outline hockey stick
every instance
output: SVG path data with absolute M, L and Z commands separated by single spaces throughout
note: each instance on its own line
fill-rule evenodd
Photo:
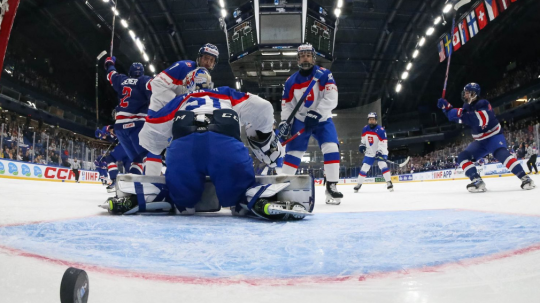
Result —
M 409 155 L 404 162 L 399 164 L 395 162 L 389 160 L 385 160 L 385 159 L 379 156 L 379 157 L 376 158 L 379 160 L 384 161 L 390 164 L 397 165 L 399 165 L 397 166 L 401 168 L 403 167 L 409 162 L 410 158 Z
M 119 0 L 116 0 L 113 13 L 112 28 L 112 33 L 110 49 L 110 57 L 114 56 L 113 55 L 113 48 L 114 34 L 115 24 L 115 20 L 117 9 L 117 4 Z
M 99 125 L 99 115 L 98 96 L 98 82 L 99 78 L 98 73 L 99 60 L 107 53 L 106 50 L 104 50 L 97 56 L 96 65 L 96 79 L 95 83 L 96 105 L 96 127 L 100 126 Z
M 308 86 L 293 110 L 289 116 L 286 121 L 286 123 L 290 128 L 292 125 L 292 121 L 302 105 L 314 86 L 316 82 L 320 81 L 319 80 L 323 74 L 323 73 L 320 69 L 316 71 L 316 72 Z M 287 145 L 285 144 L 289 142 L 300 134 L 304 132 L 304 128 L 292 137 L 282 143 L 282 146 Z M 278 139 L 284 138 L 285 134 L 280 131 L 278 135 Z
M 451 33 L 453 37 L 453 31 L 455 26 L 455 21 L 458 10 L 463 6 L 471 2 L 471 0 L 462 0 L 457 2 L 454 6 L 454 10 L 452 23 L 451 32 Z M 444 84 L 443 88 L 442 97 L 444 99 L 446 94 L 447 84 L 449 75 L 449 71 L 451 59 L 453 53 L 453 49 L 452 48 L 452 52 L 450 53 L 448 57 L 447 66 Z M 451 47 L 453 48 L 453 42 Z

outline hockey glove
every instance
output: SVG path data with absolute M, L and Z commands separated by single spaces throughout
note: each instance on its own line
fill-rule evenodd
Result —
M 381 158 L 385 160 L 385 161 L 388 160 L 388 156 L 387 155 L 383 155 L 381 152 L 377 152 L 376 154 L 376 158 Z
M 283 140 L 285 140 L 289 138 L 290 136 L 291 127 L 290 126 L 286 121 L 281 121 L 278 127 L 279 131 L 279 137 Z
M 359 152 L 364 154 L 366 151 L 366 146 L 363 144 L 362 143 L 359 147 Z
M 260 138 L 248 137 L 248 143 L 250 144 L 251 148 L 257 159 L 264 163 L 271 168 L 276 167 L 276 161 L 285 154 L 284 149 L 278 140 L 277 135 L 276 137 L 273 131 L 268 134 L 263 134 L 257 131 L 258 137 Z M 256 140 L 263 137 L 262 141 Z
M 317 126 L 322 115 L 317 112 L 313 110 L 311 110 L 307 112 L 306 117 L 304 121 L 305 127 L 305 131 L 309 131 L 312 130 L 317 127 Z
M 438 100 L 438 104 L 437 105 L 440 109 L 448 111 L 449 110 L 453 108 L 453 106 L 445 99 L 442 98 Z
M 105 59 L 104 66 L 105 70 L 108 70 L 109 66 L 113 65 L 114 66 L 116 61 L 116 57 L 114 56 L 110 57 L 108 57 Z

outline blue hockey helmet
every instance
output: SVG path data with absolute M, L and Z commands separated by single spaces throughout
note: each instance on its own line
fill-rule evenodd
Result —
M 481 93 L 481 89 L 479 84 L 475 83 L 468 83 L 464 88 L 462 92 L 462 100 L 464 101 L 468 101 L 466 100 L 465 99 L 465 92 L 470 92 L 470 93 L 474 92 L 475 93 L 474 97 L 471 93 L 471 98 L 474 99 L 478 98 L 479 97 Z
M 128 75 L 132 78 L 137 78 L 142 76 L 143 74 L 144 76 L 144 67 L 142 63 L 134 62 L 130 67 Z
M 301 69 L 308 70 L 312 68 L 315 64 L 316 58 L 316 53 L 314 47 L 310 44 L 303 44 L 299 46 L 297 50 L 298 66 Z M 307 52 L 311 53 L 312 57 L 312 62 L 300 62 L 300 58 L 301 54 Z
M 376 124 L 370 124 L 369 121 L 370 118 L 374 118 L 375 120 L 376 121 L 378 120 L 377 113 L 375 112 L 370 112 L 367 117 L 368 120 L 368 124 L 372 125 L 376 125 L 378 123 L 376 122 L 374 123 Z
M 215 58 L 215 61 L 212 67 L 209 67 L 210 70 L 213 70 L 218 62 L 219 55 L 219 51 L 217 47 L 217 46 L 214 45 L 209 43 L 207 43 L 201 47 L 198 52 L 197 60 L 196 61 L 198 66 L 200 66 L 200 59 L 204 54 L 209 55 Z

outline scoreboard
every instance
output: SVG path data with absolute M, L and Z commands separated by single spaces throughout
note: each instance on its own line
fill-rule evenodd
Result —
M 312 1 L 308 1 L 308 6 L 305 31 L 305 42 L 306 42 L 314 46 L 319 56 L 332 61 L 333 55 L 336 19 L 323 8 Z
M 256 25 L 254 9 L 252 3 L 248 2 L 235 9 L 232 14 L 229 14 L 225 19 L 227 41 L 229 53 L 229 61 L 232 62 L 241 58 L 257 50 L 258 41 L 257 38 L 257 25 Z

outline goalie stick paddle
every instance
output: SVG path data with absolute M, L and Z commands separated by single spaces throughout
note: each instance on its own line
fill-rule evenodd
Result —
M 287 124 L 290 128 L 293 119 L 296 114 L 300 108 L 304 103 L 305 100 L 309 94 L 316 82 L 318 82 L 321 77 L 324 73 L 319 69 L 318 69 L 312 79 L 301 98 L 298 102 L 286 121 Z M 283 138 L 284 134 L 280 132 L 278 135 L 278 139 Z M 289 142 L 293 138 L 289 138 L 289 139 L 283 143 L 281 144 L 283 145 L 287 144 L 285 142 Z

